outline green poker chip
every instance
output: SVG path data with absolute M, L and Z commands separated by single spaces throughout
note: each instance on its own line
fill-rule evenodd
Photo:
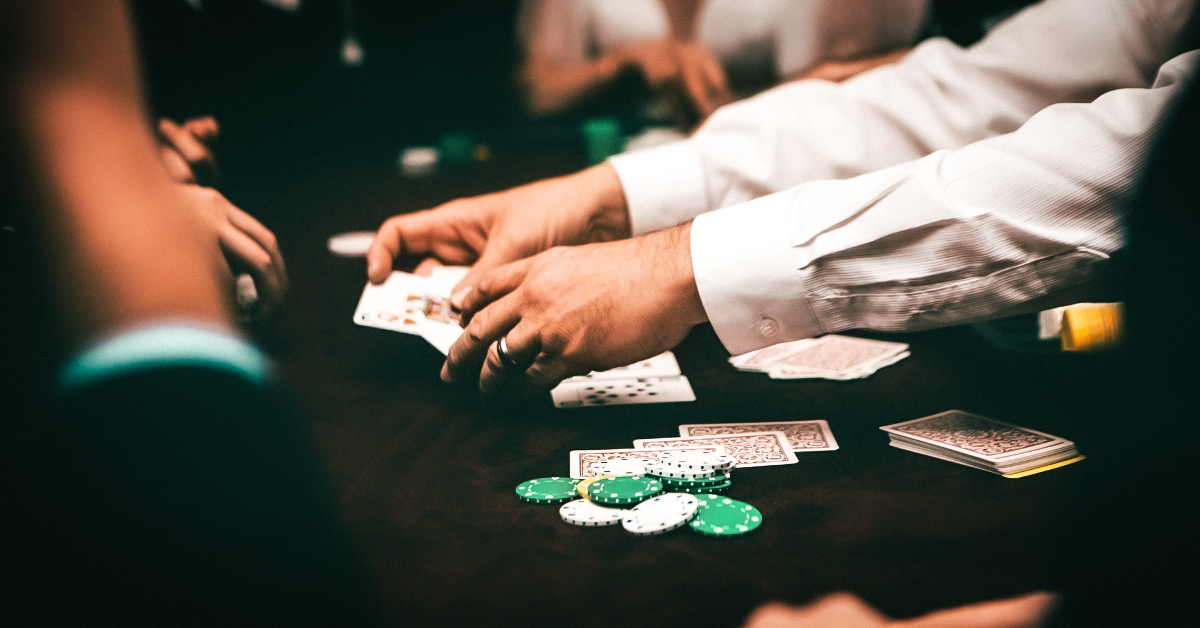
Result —
M 622 505 L 638 503 L 662 493 L 664 489 L 662 482 L 657 478 L 639 475 L 632 476 L 621 476 L 594 481 L 588 489 L 589 497 L 593 502 L 606 505 Z
M 577 498 L 576 487 L 580 480 L 557 476 L 529 480 L 518 485 L 515 490 L 518 497 L 524 501 L 549 504 L 566 502 Z
M 746 503 L 717 495 L 706 494 L 698 496 L 699 504 L 696 517 L 689 523 L 693 530 L 703 534 L 717 536 L 731 536 L 747 533 L 757 528 L 762 522 L 761 511 Z
M 691 487 L 687 486 L 667 486 L 666 489 L 671 492 L 680 492 L 692 494 L 719 493 L 726 491 L 731 487 L 731 482 L 727 481 L 721 484 Z

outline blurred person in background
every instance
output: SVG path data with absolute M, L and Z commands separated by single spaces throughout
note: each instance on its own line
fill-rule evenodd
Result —
M 567 110 L 619 84 L 622 77 L 635 74 L 656 97 L 638 113 L 649 120 L 670 121 L 686 132 L 723 104 L 817 69 L 823 60 L 858 61 L 857 72 L 897 58 L 915 41 L 927 14 L 929 0 L 828 0 L 799 2 L 787 0 L 523 0 L 517 25 L 525 56 L 520 72 L 529 111 L 539 116 Z

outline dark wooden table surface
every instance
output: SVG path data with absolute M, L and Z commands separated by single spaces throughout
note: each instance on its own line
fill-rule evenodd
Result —
M 1094 365 L 1078 356 L 1006 353 L 993 348 L 969 327 L 879 337 L 911 343 L 912 357 L 860 381 L 772 381 L 764 375 L 737 372 L 710 327 L 699 326 L 675 351 L 698 399 L 691 403 L 557 410 L 545 398 L 514 407 L 486 408 L 472 389 L 445 385 L 437 378 L 443 356 L 418 337 L 353 325 L 351 316 L 366 278 L 362 260 L 333 257 L 326 249 L 326 237 L 342 231 L 374 228 L 389 215 L 573 170 L 580 165 L 572 154 L 551 150 L 502 156 L 486 164 L 414 181 L 386 168 L 329 172 L 286 183 L 247 186 L 235 200 L 264 218 L 281 239 L 293 282 L 285 314 L 260 336 L 277 363 L 280 378 L 307 417 L 348 523 L 374 573 L 389 616 L 402 625 L 619 625 L 736 626 L 755 606 L 772 599 L 800 603 L 839 589 L 853 591 L 892 616 L 911 616 L 931 609 L 1053 587 L 1063 578 L 1071 527 L 1071 498 L 1089 479 L 1089 461 L 1016 481 L 889 447 L 879 426 L 958 408 L 1075 439 L 1086 455 L 1088 416 L 1099 402 L 1083 393 Z M 556 507 L 519 502 L 512 489 L 527 478 L 567 474 L 569 450 L 632 446 L 632 439 L 673 436 L 681 423 L 793 420 L 826 419 L 841 447 L 838 451 L 800 454 L 798 464 L 740 471 L 728 495 L 759 507 L 765 523 L 753 534 L 731 539 L 709 539 L 686 530 L 644 539 L 615 528 L 578 528 L 561 522 Z

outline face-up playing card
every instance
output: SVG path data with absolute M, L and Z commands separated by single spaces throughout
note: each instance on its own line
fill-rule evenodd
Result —
M 599 450 L 575 450 L 570 452 L 570 477 L 580 479 L 593 476 L 592 465 L 596 462 L 631 458 L 645 460 L 657 460 L 663 450 L 621 449 L 601 449 Z M 690 451 L 721 452 L 720 448 L 715 446 L 674 449 L 673 451 L 686 450 Z
M 681 375 L 673 377 L 653 378 L 603 379 L 599 380 L 565 381 L 552 390 L 551 395 L 556 408 L 573 408 L 577 407 L 694 401 L 695 395 L 686 376 Z
M 722 447 L 729 454 L 735 457 L 739 468 L 792 464 L 797 462 L 796 456 L 784 433 L 780 431 L 765 431 L 753 433 L 691 437 L 647 439 L 634 440 L 634 445 L 636 449 L 659 450 L 692 447 L 715 446 Z
M 406 273 L 394 272 L 383 284 L 377 285 L 367 283 L 354 314 L 354 322 L 358 324 L 419 335 L 424 318 L 418 295 L 424 295 L 427 282 L 426 278 Z
M 359 324 L 423 336 L 444 354 L 462 333 L 457 314 L 449 305 L 449 293 L 466 272 L 465 267 L 436 267 L 430 276 L 421 276 L 395 271 L 382 285 L 367 284 L 354 315 L 354 321 Z
M 587 375 L 573 377 L 565 380 L 569 382 L 578 381 L 642 378 L 663 378 L 680 376 L 681 372 L 677 362 L 672 352 L 668 351 L 664 353 L 630 365 L 599 372 L 593 372 Z
M 808 421 L 796 421 L 679 425 L 680 433 L 682 437 L 699 437 L 717 435 L 740 434 L 770 431 L 779 431 L 784 433 L 792 450 L 797 452 L 812 451 L 829 451 L 838 449 L 838 445 L 831 432 L 827 422 L 823 420 L 812 420 Z
M 909 440 L 935 446 L 951 455 L 966 456 L 998 463 L 1032 457 L 1036 458 L 1054 450 L 1072 448 L 1074 443 L 1058 437 L 958 410 L 952 410 L 927 417 L 882 427 L 881 429 Z

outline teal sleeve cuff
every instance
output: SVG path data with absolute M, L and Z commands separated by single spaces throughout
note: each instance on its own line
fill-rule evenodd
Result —
M 71 360 L 60 373 L 58 383 L 63 390 L 74 390 L 101 380 L 147 369 L 166 366 L 200 366 L 224 370 L 240 375 L 257 384 L 264 384 L 270 377 L 270 367 L 267 358 L 254 346 L 227 331 L 190 322 L 170 322 L 128 330 L 88 348 Z

